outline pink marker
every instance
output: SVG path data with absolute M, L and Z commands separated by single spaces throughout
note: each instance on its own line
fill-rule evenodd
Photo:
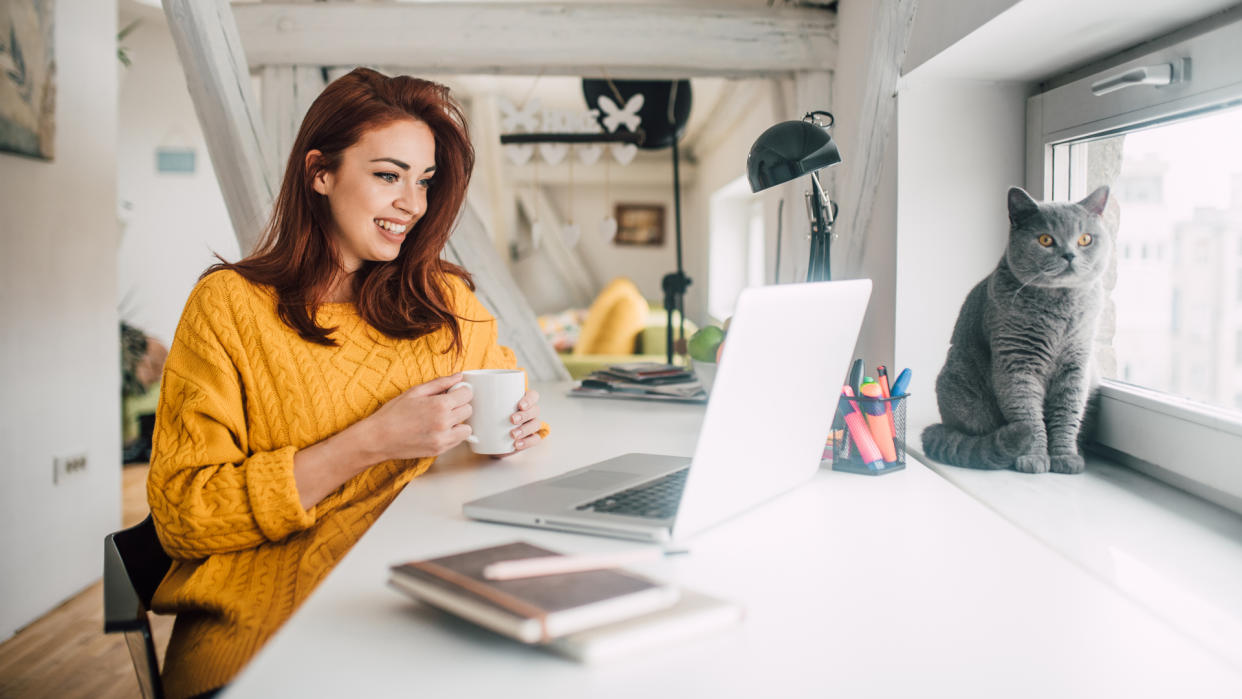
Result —
M 844 417 L 846 425 L 862 460 L 868 467 L 877 470 L 884 468 L 884 462 L 881 452 L 872 435 L 865 418 L 856 402 L 848 399 L 854 397 L 852 389 L 848 386 L 843 386 L 840 409 Z

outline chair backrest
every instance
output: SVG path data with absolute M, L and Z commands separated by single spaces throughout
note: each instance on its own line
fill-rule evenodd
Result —
M 582 325 L 578 339 L 573 351 L 573 355 L 600 354 L 629 354 L 634 352 L 636 337 L 647 322 L 648 304 L 634 283 L 626 277 L 617 277 L 608 284 L 594 300 Z
M 171 565 L 171 560 L 162 548 L 156 534 L 152 518 L 150 515 L 138 525 L 106 535 L 104 545 L 104 633 L 124 633 L 143 696 L 149 699 L 161 699 L 163 694 L 155 648 L 147 615 L 152 596 Z

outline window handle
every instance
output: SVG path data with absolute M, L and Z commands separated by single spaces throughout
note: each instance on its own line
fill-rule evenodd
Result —
M 1129 87 L 1143 85 L 1164 86 L 1189 80 L 1190 58 L 1183 58 L 1174 62 L 1133 68 L 1092 83 L 1091 88 L 1092 94 L 1097 96 L 1106 94 Z

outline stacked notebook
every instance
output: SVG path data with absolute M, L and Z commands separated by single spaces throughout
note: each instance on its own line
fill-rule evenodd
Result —
M 594 662 L 703 634 L 739 622 L 743 613 L 737 605 L 697 593 L 686 591 L 620 570 L 596 570 L 505 580 L 488 580 L 483 575 L 484 566 L 495 562 L 559 555 L 553 551 L 524 542 L 516 542 L 392 566 L 389 582 L 393 587 L 425 603 L 522 642 L 543 645 L 549 649 L 583 662 Z
M 639 362 L 614 365 L 590 374 L 570 391 L 570 395 L 584 397 L 631 398 L 650 400 L 666 400 L 701 403 L 706 401 L 707 395 L 700 380 L 688 369 L 674 365 L 649 362 Z

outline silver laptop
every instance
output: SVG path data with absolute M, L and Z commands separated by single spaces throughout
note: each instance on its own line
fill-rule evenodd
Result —
M 464 515 L 475 519 L 613 537 L 663 542 L 683 539 L 807 481 L 816 473 L 871 291 L 870 279 L 754 287 L 740 294 L 693 457 L 630 453 L 464 504 Z

